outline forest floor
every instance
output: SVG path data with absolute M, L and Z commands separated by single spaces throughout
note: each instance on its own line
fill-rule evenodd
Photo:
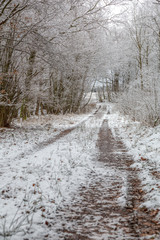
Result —
M 22 124 L 17 122 L 15 127 L 10 129 L 1 129 L 0 138 L 0 239 L 23 240 L 94 240 L 106 240 L 117 239 L 122 240 L 131 239 L 160 239 L 160 170 L 160 144 L 159 127 L 153 128 L 143 127 L 138 123 L 132 121 L 111 110 L 111 106 L 102 103 L 91 114 L 60 116 L 47 116 L 40 119 L 31 119 Z

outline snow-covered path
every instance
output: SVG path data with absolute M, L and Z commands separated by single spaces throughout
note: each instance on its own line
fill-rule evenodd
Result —
M 1 201 L 0 202 L 0 239 L 23 240 L 94 240 L 107 240 L 116 239 L 120 240 L 133 239 L 159 239 L 159 233 L 160 229 L 159 224 L 155 220 L 151 221 L 154 216 L 154 212 L 151 212 L 151 216 L 147 213 L 145 209 L 139 209 L 140 204 L 143 202 L 143 192 L 140 187 L 140 182 L 137 177 L 137 172 L 129 166 L 133 164 L 132 157 L 127 152 L 118 135 L 114 137 L 108 126 L 108 117 L 106 114 L 106 106 L 104 105 L 96 113 L 91 115 L 75 127 L 65 131 L 52 142 L 46 140 L 46 145 L 41 149 L 37 149 L 30 154 L 16 160 L 8 162 L 7 166 L 8 172 L 2 171 L 0 186 Z
M 49 231 L 45 239 L 68 240 L 107 240 L 116 239 L 121 240 L 144 239 L 152 237 L 158 229 L 143 212 L 138 212 L 137 210 L 142 200 L 136 173 L 129 167 L 132 162 L 131 156 L 128 155 L 122 142 L 114 138 L 109 128 L 106 120 L 105 120 L 99 133 L 98 145 L 100 152 L 98 162 L 95 162 L 96 167 L 89 174 L 86 182 L 80 187 L 78 192 L 71 201 L 70 204 L 64 203 L 63 207 L 58 210 L 54 218 L 49 219 Z M 155 234 L 153 239 L 158 239 Z M 54 228 L 54 236 L 52 231 Z
M 159 239 L 159 233 L 160 227 L 154 219 L 154 212 L 152 212 L 150 216 L 145 210 L 139 208 L 140 204 L 143 203 L 143 196 L 140 183 L 137 177 L 137 172 L 129 167 L 133 162 L 132 158 L 127 152 L 123 144 L 117 136 L 117 138 L 113 137 L 112 133 L 108 126 L 108 121 L 104 120 L 100 130 L 97 145 L 99 149 L 99 157 L 94 161 L 95 167 L 87 176 L 87 181 L 80 185 L 79 190 L 71 200 L 71 202 L 64 201 L 63 207 L 59 208 L 54 217 L 49 218 L 48 225 L 48 233 L 41 238 L 41 239 L 70 240 L 107 240 L 116 239 L 120 240 L 145 239 Z M 40 239 L 40 236 L 36 239 Z

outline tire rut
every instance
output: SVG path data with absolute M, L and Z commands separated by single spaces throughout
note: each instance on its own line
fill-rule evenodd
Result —
M 57 231 L 57 238 L 50 237 L 45 239 L 66 240 L 110 240 L 114 239 L 125 240 L 130 239 L 128 240 L 140 239 L 136 229 L 136 219 L 133 208 L 132 199 L 130 195 L 132 187 L 130 176 L 129 166 L 132 162 L 131 157 L 127 155 L 126 150 L 120 140 L 115 140 L 108 126 L 106 119 L 103 123 L 99 133 L 99 138 L 96 146 L 99 148 L 99 162 L 104 170 L 105 174 L 101 174 L 96 171 L 91 171 L 88 177 L 88 183 L 85 185 L 80 187 L 79 191 L 75 196 L 70 205 L 66 204 L 62 208 L 58 209 L 55 221 L 52 221 L 53 228 Z M 136 175 L 131 178 L 136 179 Z
M 152 239 L 156 240 L 160 239 L 156 236 L 159 234 L 160 227 L 151 216 L 140 208 L 141 203 L 143 203 L 143 193 L 141 189 L 141 185 L 138 179 L 136 171 L 130 167 L 133 162 L 132 157 L 128 154 L 122 142 L 118 137 L 114 137 L 110 129 L 109 129 L 107 120 L 104 120 L 99 132 L 99 137 L 97 142 L 97 146 L 99 150 L 99 154 L 98 159 L 93 160 L 96 166 L 97 161 L 103 171 L 95 169 L 90 172 L 87 182 L 81 186 L 70 203 L 64 202 L 63 206 L 58 208 L 55 216 L 48 216 L 49 221 L 48 230 L 48 234 L 42 237 L 43 240 L 120 240 L 141 240 Z M 94 118 L 101 118 L 103 115 L 101 110 Z M 55 232 L 53 237 L 53 231 Z

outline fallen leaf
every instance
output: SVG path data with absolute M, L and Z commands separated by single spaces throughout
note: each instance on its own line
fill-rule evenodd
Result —
M 48 227 L 49 223 L 48 221 L 47 221 L 45 221 L 45 225 L 47 225 Z
M 155 217 L 157 215 L 159 211 L 159 209 L 155 209 L 157 210 L 154 210 L 149 213 L 151 217 Z

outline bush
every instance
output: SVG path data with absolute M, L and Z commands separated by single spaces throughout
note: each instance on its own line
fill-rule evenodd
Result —
M 139 121 L 146 125 L 149 125 L 153 127 L 159 124 L 160 124 L 160 85 L 157 80 L 156 82 L 152 80 L 148 86 L 142 90 L 141 89 L 137 87 L 132 85 L 127 91 L 119 95 L 118 100 L 118 108 L 120 112 L 126 115 L 128 115 L 135 121 Z

